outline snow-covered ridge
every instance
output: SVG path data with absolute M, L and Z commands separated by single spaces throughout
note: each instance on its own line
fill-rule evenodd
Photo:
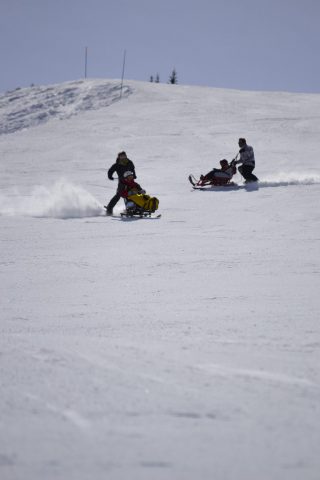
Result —
M 26 128 L 32 127 L 44 123 L 54 118 L 61 119 L 65 119 L 84 111 L 98 109 L 106 107 L 112 104 L 120 99 L 121 87 L 119 81 L 93 80 L 80 80 L 77 81 L 47 86 L 36 86 L 10 91 L 0 96 L 0 134 L 11 133 Z M 127 97 L 131 92 L 131 88 L 124 85 L 122 91 L 122 97 Z

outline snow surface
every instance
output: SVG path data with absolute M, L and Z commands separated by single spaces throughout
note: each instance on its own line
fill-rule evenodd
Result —
M 121 100 L 118 81 L 91 80 L 19 90 L 0 97 L 0 182 L 1 264 L 0 407 L 0 480 L 119 480 L 210 480 L 319 480 L 320 465 L 319 202 L 320 95 L 240 91 L 132 82 L 126 82 Z M 160 201 L 161 219 L 121 220 L 119 216 L 105 217 L 103 207 L 115 192 L 116 182 L 107 181 L 107 170 L 123 148 L 136 165 L 139 183 Z M 192 191 L 186 175 L 205 173 L 225 157 L 231 160 L 237 151 L 237 139 L 244 135 L 255 149 L 259 188 L 245 188 L 238 173 L 235 179 L 241 188 L 236 190 Z M 120 201 L 114 213 L 124 209 Z

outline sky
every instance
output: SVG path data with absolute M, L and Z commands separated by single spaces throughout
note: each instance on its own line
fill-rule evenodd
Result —
M 84 78 L 85 74 L 85 51 L 87 46 L 87 78 L 121 78 L 124 55 L 126 51 L 125 79 L 149 81 L 150 77 L 159 74 L 161 83 L 167 83 L 172 70 L 176 70 L 179 84 L 250 90 L 260 90 L 320 93 L 320 64 L 319 59 L 320 31 L 319 27 L 320 9 L 320 0 L 0 0 L 0 59 L 1 65 L 0 92 L 33 85 L 51 84 Z

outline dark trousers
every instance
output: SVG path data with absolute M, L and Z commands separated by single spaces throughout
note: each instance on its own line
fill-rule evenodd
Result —
M 112 198 L 108 204 L 107 206 L 107 210 L 108 210 L 112 211 L 115 205 L 117 204 L 121 197 L 120 196 L 117 192 Z
M 116 204 L 117 204 L 121 197 L 119 192 L 120 186 L 119 182 L 116 194 L 112 197 L 107 206 L 107 211 L 112 212 L 113 209 Z
M 215 172 L 220 170 L 214 168 L 214 169 L 207 173 L 204 177 L 205 180 L 213 180 L 215 176 Z
M 259 180 L 258 179 L 252 172 L 253 171 L 255 167 L 254 166 L 246 165 L 241 165 L 238 169 L 238 170 L 243 177 L 244 177 L 246 181 L 250 181 L 254 182 Z

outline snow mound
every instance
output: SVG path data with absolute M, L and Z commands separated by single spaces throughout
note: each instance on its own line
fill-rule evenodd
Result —
M 56 85 L 44 86 L 37 86 L 21 89 L 17 89 L 0 96 L 0 134 L 12 133 L 22 129 L 39 125 L 45 123 L 54 118 L 59 119 L 64 119 L 69 118 L 83 111 L 100 109 L 109 106 L 115 102 L 120 100 L 120 94 L 121 86 L 119 81 L 87 80 L 80 80 Z M 122 98 L 127 97 L 132 91 L 129 86 L 124 85 L 122 91 Z
M 82 187 L 74 185 L 65 180 L 61 180 L 55 183 L 52 187 L 40 186 L 35 187 L 29 196 L 25 196 L 19 195 L 19 192 L 15 192 L 14 196 L 0 196 L 0 215 L 7 216 L 23 216 L 55 218 L 65 219 L 72 218 L 78 218 L 98 216 L 103 213 L 103 207 L 93 196 Z

